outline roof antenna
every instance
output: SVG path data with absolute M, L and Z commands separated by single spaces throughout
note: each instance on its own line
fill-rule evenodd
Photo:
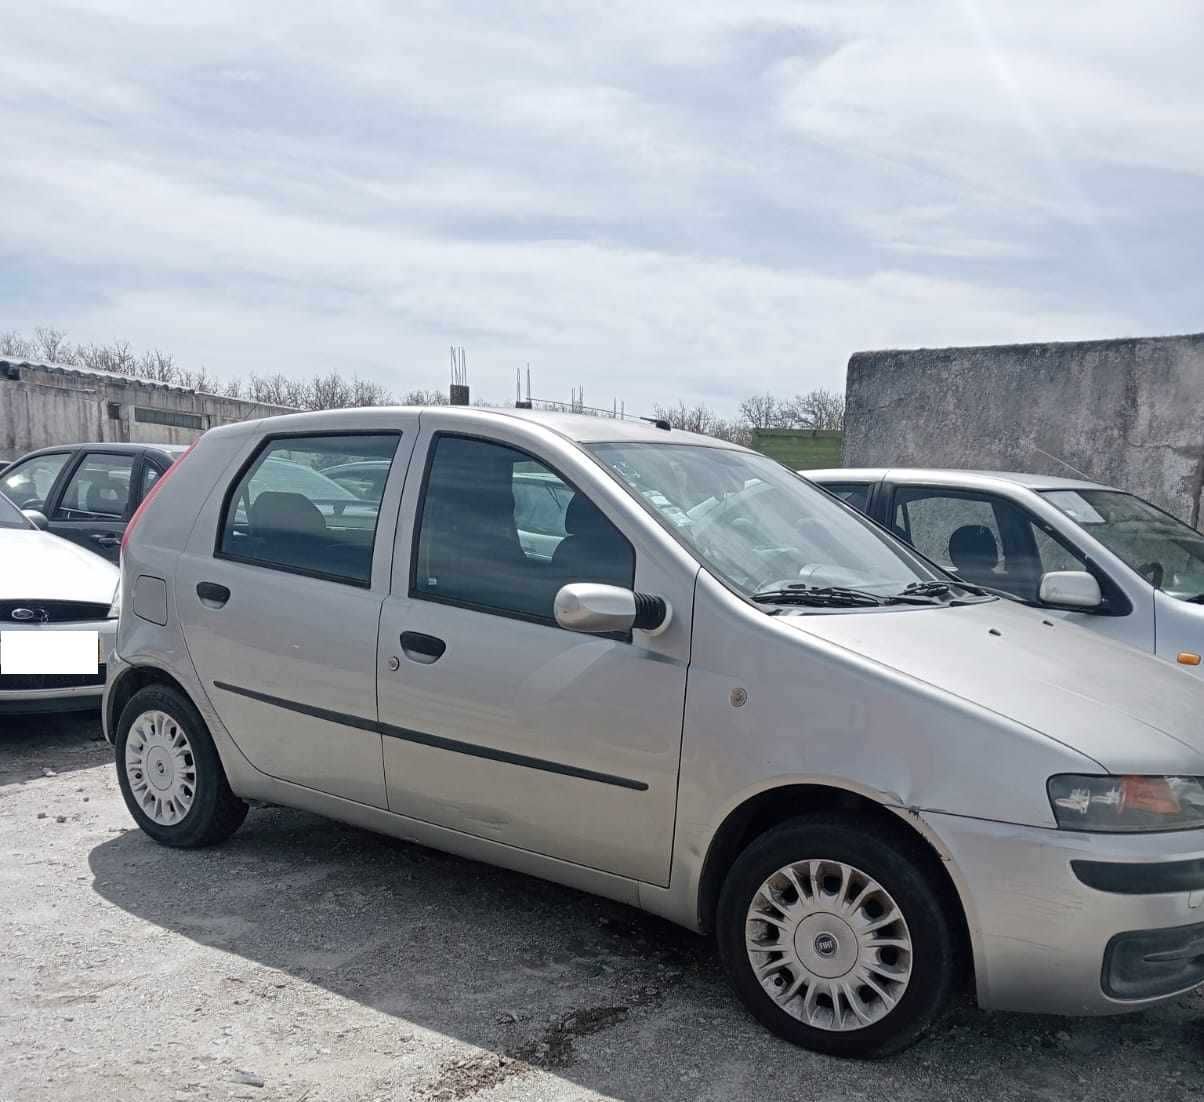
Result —
M 1030 442 L 1030 446 L 1033 450 L 1046 457 L 1052 459 L 1076 474 L 1086 481 L 1095 481 L 1092 477 L 1067 462 L 1056 455 L 1049 453 L 1038 447 Z
M 662 418 L 642 416 L 639 419 L 650 423 L 658 429 L 665 431 L 671 431 L 672 426 L 669 420 Z

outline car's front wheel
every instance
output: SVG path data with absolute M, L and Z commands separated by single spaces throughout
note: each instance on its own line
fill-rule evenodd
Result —
M 129 811 L 142 830 L 161 844 L 186 849 L 222 842 L 240 826 L 247 813 L 247 804 L 231 792 L 221 761 L 205 723 L 191 702 L 175 689 L 165 685 L 152 685 L 135 692 L 122 711 L 115 738 L 116 763 L 121 791 Z
M 820 816 L 795 819 L 762 835 L 739 856 L 725 880 L 717 915 L 717 933 L 722 959 L 737 991 L 753 1015 L 776 1034 L 810 1049 L 834 1055 L 857 1057 L 885 1056 L 911 1043 L 939 1017 L 953 994 L 958 968 L 955 934 L 932 877 L 915 848 L 901 843 L 893 833 L 850 817 Z

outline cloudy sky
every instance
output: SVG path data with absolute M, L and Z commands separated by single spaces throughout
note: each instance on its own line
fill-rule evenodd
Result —
M 1197 0 L 777 2 L 773 0 L 527 0 L 272 2 L 93 2 L 6 5 L 0 46 L 0 330 L 57 324 L 75 339 L 157 345 L 218 375 L 339 368 L 404 388 L 446 385 L 448 345 L 465 345 L 475 396 L 509 399 L 516 366 L 531 363 L 536 396 L 564 398 L 579 384 L 588 402 L 639 409 L 684 397 L 730 413 L 743 394 L 841 385 L 849 354 L 868 348 L 1155 334 L 1204 330 L 1204 79 L 1204 6 Z

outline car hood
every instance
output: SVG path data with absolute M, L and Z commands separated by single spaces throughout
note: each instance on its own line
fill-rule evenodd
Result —
M 966 606 L 907 609 L 890 613 L 780 616 L 779 620 L 1025 726 L 1082 753 L 1113 773 L 1204 773 L 1204 682 L 1170 663 L 1100 637 L 1087 628 L 1046 617 L 1039 611 L 1004 599 Z
M 119 577 L 118 568 L 99 556 L 64 539 L 39 530 L 0 529 L 0 600 L 57 600 L 107 603 L 112 599 Z

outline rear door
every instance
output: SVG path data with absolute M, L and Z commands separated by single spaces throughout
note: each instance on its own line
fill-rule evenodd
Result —
M 91 450 L 79 456 L 69 474 L 49 517 L 49 530 L 54 534 L 78 544 L 116 563 L 118 559 L 122 534 L 134 506 L 136 471 L 140 471 L 140 458 L 137 454 Z
M 272 435 L 252 441 L 239 469 L 213 492 L 222 496 L 215 526 L 198 525 L 176 570 L 176 599 L 193 663 L 212 704 L 243 753 L 258 770 L 279 779 L 376 807 L 386 807 L 376 702 L 377 635 L 382 601 L 388 586 L 398 505 L 418 416 L 399 414 L 389 429 Z M 378 493 L 359 498 L 322 474 L 322 467 L 357 461 L 385 461 L 392 466 Z

